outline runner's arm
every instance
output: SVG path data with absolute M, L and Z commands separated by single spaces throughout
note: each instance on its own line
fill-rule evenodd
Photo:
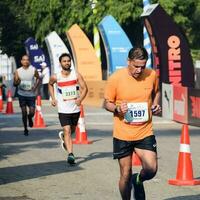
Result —
M 107 111 L 115 113 L 113 112 L 117 111 L 115 109 L 119 108 L 115 105 L 115 103 L 110 101 L 106 99 L 105 98 L 103 106 Z
M 80 102 L 81 103 L 84 99 L 86 96 L 88 92 L 88 88 L 86 83 L 84 79 L 80 73 L 77 73 L 78 82 L 80 87 L 80 97 L 78 99 Z
M 159 80 L 157 76 L 156 76 L 154 88 L 154 93 L 153 97 L 152 110 L 153 114 L 157 115 L 158 114 L 161 112 L 160 99 L 160 93 L 159 84 Z
M 18 86 L 19 85 L 21 80 L 20 79 L 17 71 L 15 71 L 14 76 L 14 83 L 13 81 L 14 86 Z
M 155 94 L 153 101 L 153 105 L 159 105 L 160 101 L 160 91 L 158 89 L 157 92 Z
M 52 101 L 51 103 L 54 107 L 56 104 L 56 102 L 54 90 L 54 83 L 58 82 L 57 81 L 56 75 L 52 75 L 50 78 L 48 85 L 49 93 L 51 97 Z
M 112 112 L 116 115 L 123 115 L 127 112 L 128 108 L 127 106 L 127 102 L 123 101 L 119 104 L 120 103 L 116 103 L 116 91 L 118 80 L 118 79 L 115 74 L 114 74 L 110 76 L 108 80 L 105 88 L 104 99 L 104 108 L 108 111 Z
M 34 76 L 36 79 L 33 89 L 35 91 L 39 85 L 39 74 L 37 70 L 35 70 L 35 72 Z
M 117 105 L 113 102 L 106 99 L 104 101 L 104 108 L 108 111 L 112 112 L 117 115 L 124 115 L 127 111 L 128 110 L 127 103 L 125 101 L 123 102 L 119 105 Z

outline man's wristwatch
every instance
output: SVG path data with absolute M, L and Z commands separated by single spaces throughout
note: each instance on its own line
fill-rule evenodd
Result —
M 116 115 L 120 113 L 120 107 L 118 106 L 116 106 L 114 110 L 114 114 L 116 114 Z

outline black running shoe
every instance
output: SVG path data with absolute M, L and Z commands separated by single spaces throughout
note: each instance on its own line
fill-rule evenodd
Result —
M 71 153 L 68 155 L 67 162 L 71 165 L 75 164 L 75 158 L 73 154 L 74 153 Z
M 29 132 L 26 128 L 24 131 L 24 135 L 26 136 L 30 135 L 27 133 Z
M 136 179 L 140 178 L 138 176 L 140 175 L 137 173 L 135 174 L 133 174 L 132 177 L 132 182 L 134 189 L 134 194 L 135 200 L 145 200 L 145 192 L 144 187 L 142 182 L 140 182 Z
M 28 114 L 29 127 L 31 127 L 32 129 L 33 125 L 33 121 L 31 116 L 29 115 Z

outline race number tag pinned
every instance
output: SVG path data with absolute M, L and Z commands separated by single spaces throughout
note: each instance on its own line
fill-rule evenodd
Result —
M 141 123 L 145 122 L 149 120 L 148 106 L 147 102 L 142 102 L 138 103 L 129 103 L 127 104 L 128 108 L 128 110 L 124 117 L 124 121 L 127 123 L 132 124 Z
M 64 87 L 62 88 L 62 92 L 63 100 L 69 100 L 76 99 L 78 96 L 76 86 L 72 85 L 74 86 L 70 86 Z
M 23 91 L 24 90 L 28 91 L 32 89 L 32 81 L 23 80 L 22 82 L 21 80 L 20 87 Z

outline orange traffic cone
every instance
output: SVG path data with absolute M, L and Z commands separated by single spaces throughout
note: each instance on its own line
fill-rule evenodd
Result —
M 74 141 L 73 139 L 73 144 L 91 144 L 92 142 L 93 141 L 88 141 L 87 136 L 87 134 L 85 129 L 84 114 L 83 107 L 82 104 L 80 108 L 81 108 L 80 116 L 78 122 L 78 124 L 76 128 L 76 137 Z
M 190 142 L 188 129 L 188 125 L 184 124 L 183 124 L 181 137 L 180 140 L 180 146 L 177 171 L 176 179 L 172 179 L 168 180 L 168 183 L 174 185 L 199 185 L 200 183 L 200 179 L 194 179 L 193 176 L 193 172 L 191 156 L 190 149 Z
M 3 105 L 2 94 L 2 89 L 0 87 L 0 111 L 1 113 L 3 109 Z
M 37 96 L 36 111 L 34 119 L 34 123 L 33 127 L 37 128 L 41 128 L 46 127 L 46 126 L 44 122 L 43 116 L 41 110 L 41 96 Z
M 132 159 L 132 166 L 141 166 L 141 162 L 140 159 L 135 152 L 133 152 Z
M 13 109 L 12 96 L 10 88 L 7 93 L 7 105 L 6 109 L 5 114 L 13 114 L 14 113 Z

